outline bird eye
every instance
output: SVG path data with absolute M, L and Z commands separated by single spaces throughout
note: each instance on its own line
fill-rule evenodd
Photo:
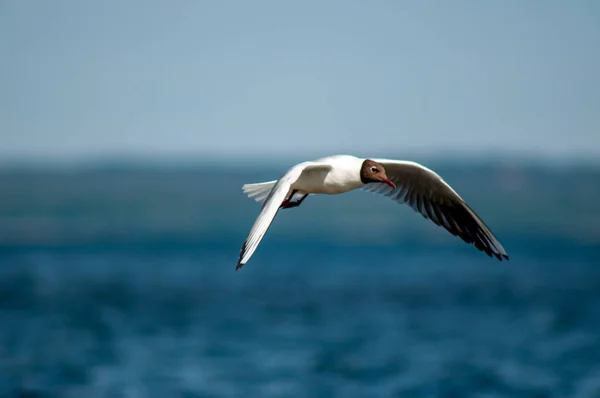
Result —
M 373 166 L 372 166 L 370 170 L 372 171 L 370 172 L 376 173 L 378 171 L 377 167 Z

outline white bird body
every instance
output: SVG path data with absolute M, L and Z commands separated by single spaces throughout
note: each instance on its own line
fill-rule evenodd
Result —
M 296 181 L 291 184 L 291 190 L 296 190 L 300 193 L 317 194 L 337 194 L 344 193 L 363 186 L 364 184 L 360 179 L 359 173 L 361 165 L 364 160 L 353 156 L 343 155 L 339 155 L 315 160 L 314 162 L 304 162 L 294 167 L 301 167 L 303 170 Z
M 244 185 L 243 190 L 248 196 L 264 204 L 242 248 L 236 269 L 244 265 L 250 258 L 267 231 L 279 209 L 299 206 L 309 194 L 339 194 L 360 188 L 389 197 L 399 202 L 408 204 L 416 211 L 465 241 L 473 244 L 480 250 L 501 260 L 508 257 L 503 247 L 486 225 L 452 188 L 435 172 L 415 162 L 384 159 L 367 159 L 346 155 L 336 155 L 298 164 L 289 169 L 279 180 L 261 183 Z M 301 195 L 300 200 L 293 202 L 295 195 Z

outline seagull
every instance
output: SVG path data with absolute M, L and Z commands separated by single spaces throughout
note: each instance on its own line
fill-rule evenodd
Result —
M 290 168 L 281 178 L 273 181 L 242 185 L 243 192 L 258 202 L 263 202 L 262 208 L 241 249 L 236 270 L 246 264 L 257 248 L 279 210 L 299 207 L 310 194 L 340 194 L 357 189 L 361 189 L 381 195 L 411 207 L 425 218 L 440 226 L 469 244 L 473 244 L 477 249 L 500 260 L 509 258 L 502 245 L 481 219 L 453 189 L 435 172 L 416 162 L 385 159 L 366 159 L 348 155 L 336 155 L 300 163 Z

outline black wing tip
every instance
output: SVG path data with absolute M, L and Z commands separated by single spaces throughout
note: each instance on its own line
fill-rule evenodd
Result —
M 493 256 L 501 262 L 503 261 L 503 259 L 507 261 L 509 260 L 509 256 L 508 255 L 504 253 L 490 252 L 491 253 L 486 253 L 491 257 Z
M 247 248 L 247 241 L 245 241 L 242 246 L 242 247 L 240 251 L 239 258 L 235 269 L 236 271 L 240 269 L 244 264 L 245 266 L 245 262 L 242 262 L 242 260 Z

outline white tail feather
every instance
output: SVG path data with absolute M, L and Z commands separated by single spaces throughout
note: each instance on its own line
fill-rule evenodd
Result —
M 259 183 L 247 184 L 243 185 L 242 189 L 244 193 L 246 193 L 248 197 L 253 199 L 258 202 L 263 202 L 267 197 L 276 183 L 278 181 L 273 181 Z

